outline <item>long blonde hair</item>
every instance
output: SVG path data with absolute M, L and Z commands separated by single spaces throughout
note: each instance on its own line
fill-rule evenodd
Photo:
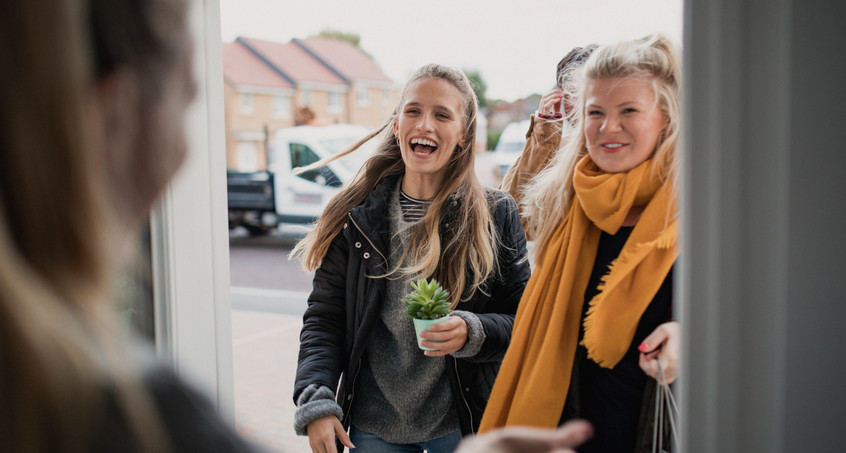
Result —
M 661 109 L 667 122 L 654 151 L 653 160 L 661 164 L 655 167 L 666 181 L 675 187 L 680 169 L 679 156 L 676 150 L 679 135 L 680 117 L 680 85 L 681 81 L 679 49 L 667 36 L 655 34 L 637 40 L 620 42 L 603 46 L 595 51 L 580 70 L 573 74 L 572 86 L 568 87 L 574 100 L 574 129 L 564 140 L 564 145 L 556 154 L 551 165 L 537 176 L 534 182 L 527 187 L 522 212 L 530 219 L 529 226 L 536 243 L 535 250 L 544 250 L 549 239 L 569 210 L 575 195 L 573 180 L 576 165 L 588 153 L 584 128 L 584 93 L 587 80 L 638 77 L 652 82 L 656 98 L 656 106 Z
M 414 230 L 402 257 L 408 256 L 412 264 L 400 270 L 402 274 L 433 276 L 450 291 L 453 306 L 472 295 L 496 269 L 496 245 L 498 240 L 485 190 L 476 177 L 474 167 L 476 124 L 478 101 L 469 81 L 462 71 L 447 66 L 431 64 L 420 68 L 406 84 L 399 103 L 389 118 L 376 130 L 345 152 L 302 169 L 302 171 L 321 166 L 353 151 L 366 142 L 384 133 L 377 151 L 364 165 L 354 180 L 332 199 L 312 231 L 292 250 L 292 256 L 301 256 L 305 270 L 313 271 L 319 267 L 333 238 L 341 231 L 350 211 L 363 202 L 384 177 L 404 173 L 405 167 L 398 142 L 390 127 L 399 113 L 409 87 L 421 79 L 429 78 L 444 80 L 456 87 L 461 94 L 463 133 L 447 164 L 443 185 L 436 195 L 422 220 L 422 225 Z M 452 194 L 461 207 L 455 210 L 456 218 L 450 221 L 450 228 L 441 229 L 441 218 Z
M 128 70 L 143 87 L 159 82 L 164 75 L 151 69 L 169 67 L 178 56 L 162 30 L 174 21 L 184 24 L 187 7 L 183 0 L 112 1 L 54 0 L 46 1 L 10 0 L 0 3 L 0 133 L 0 257 L 0 377 L 4 395 L 0 404 L 0 451 L 31 452 L 54 451 L 78 452 L 90 451 L 105 417 L 120 415 L 138 451 L 167 451 L 168 446 L 151 400 L 129 360 L 124 335 L 108 299 L 116 258 L 113 248 L 118 238 L 126 239 L 128 222 L 114 197 L 108 159 L 114 147 L 103 142 L 104 125 L 96 124 L 97 85 L 101 79 L 117 70 Z M 146 187 L 151 199 L 162 187 Z M 157 96 L 142 102 L 155 104 Z M 108 411 L 115 404 L 119 414 Z

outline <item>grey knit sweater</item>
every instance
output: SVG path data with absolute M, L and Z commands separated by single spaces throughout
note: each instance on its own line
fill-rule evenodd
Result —
M 459 428 L 457 416 L 452 407 L 452 397 L 444 359 L 425 356 L 417 344 L 412 320 L 405 313 L 405 306 L 401 300 L 409 291 L 414 276 L 391 277 L 388 281 L 385 301 L 371 340 L 365 352 L 365 360 L 358 378 L 356 391 L 359 399 L 352 409 L 352 424 L 363 431 L 374 434 L 390 443 L 409 443 L 420 442 L 440 437 Z M 399 189 L 389 199 L 389 211 L 391 230 L 389 265 L 391 269 L 395 268 L 410 236 L 412 225 L 405 222 L 399 207 Z

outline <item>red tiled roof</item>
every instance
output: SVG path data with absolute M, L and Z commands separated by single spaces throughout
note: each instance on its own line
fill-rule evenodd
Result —
M 222 44 L 223 70 L 224 78 L 234 85 L 243 85 L 290 89 L 294 86 L 277 73 L 241 44 L 235 42 Z
M 393 82 L 367 54 L 353 44 L 346 41 L 326 38 L 314 37 L 296 41 L 307 48 L 325 63 L 349 80 L 365 80 L 391 83 Z
M 296 83 L 315 83 L 341 85 L 346 85 L 345 81 L 298 46 L 292 42 L 280 43 L 243 37 L 239 40 L 262 55 L 268 61 Z

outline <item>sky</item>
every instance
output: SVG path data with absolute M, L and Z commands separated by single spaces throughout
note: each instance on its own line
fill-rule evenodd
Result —
M 488 86 L 487 98 L 512 101 L 536 93 L 543 93 L 553 87 L 556 63 L 573 47 L 593 43 L 602 44 L 641 37 L 652 32 L 663 32 L 681 44 L 682 30 L 682 0 L 359 0 L 221 0 L 221 38 L 229 43 L 239 36 L 286 42 L 294 38 L 307 38 L 327 29 L 359 34 L 360 45 L 395 82 L 402 84 L 416 68 L 429 63 L 448 64 L 462 69 L 479 71 Z

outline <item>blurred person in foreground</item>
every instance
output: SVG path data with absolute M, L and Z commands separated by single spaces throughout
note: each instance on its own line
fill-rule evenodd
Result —
M 315 271 L 313 288 L 303 320 L 294 395 L 298 407 L 294 426 L 298 434 L 308 435 L 313 452 L 333 452 L 337 449 L 358 447 L 361 451 L 452 452 L 464 434 L 475 433 L 499 366 L 510 340 L 514 315 L 529 274 L 526 245 L 515 202 L 507 193 L 481 187 L 474 170 L 477 99 L 465 74 L 455 68 L 434 64 L 421 67 L 405 85 L 399 104 L 383 125 L 341 156 L 379 135 L 381 144 L 353 181 L 331 200 L 312 232 L 291 253 L 302 258 L 305 268 Z M 434 349 L 424 352 L 418 348 L 412 320 L 406 316 L 404 298 L 417 278 L 435 278 L 450 294 L 452 316 L 421 334 L 423 346 Z M 317 168 L 332 159 L 311 165 Z
M 232 452 L 253 451 L 202 396 L 181 382 L 168 366 L 158 363 L 142 345 L 129 338 L 111 300 L 117 270 L 131 259 L 139 228 L 186 154 L 182 115 L 196 92 L 191 72 L 192 46 L 186 24 L 187 0 L 6 0 L 0 3 L 0 240 L 0 380 L 0 452 L 133 452 L 156 453 L 172 451 Z
M 576 448 L 592 437 L 593 431 L 589 423 L 582 420 L 573 420 L 568 422 L 556 429 L 547 429 L 518 426 L 513 426 L 498 428 L 476 436 L 466 436 L 455 453 L 574 453 Z
M 537 112 L 530 119 L 530 125 L 526 135 L 526 141 L 522 153 L 506 173 L 500 185 L 500 190 L 510 193 L 522 210 L 526 187 L 536 175 L 548 166 L 554 154 L 561 146 L 561 139 L 572 131 L 572 75 L 587 59 L 597 46 L 591 44 L 584 47 L 574 47 L 560 60 L 556 68 L 556 87 L 542 96 Z M 523 213 L 521 220 L 528 241 L 534 240 L 534 233 L 529 230 L 530 224 L 528 217 Z
M 680 358 L 680 326 L 672 320 L 673 268 L 679 253 L 677 195 L 680 156 L 678 152 L 680 71 L 677 45 L 660 34 L 598 47 L 575 76 L 575 133 L 528 190 L 525 206 L 536 235 L 535 269 L 521 301 L 511 342 L 486 409 L 480 432 L 503 426 L 553 427 L 573 418 L 583 418 L 592 424 L 595 436 L 578 450 L 582 452 L 651 452 L 657 383 L 668 384 L 675 380 Z

